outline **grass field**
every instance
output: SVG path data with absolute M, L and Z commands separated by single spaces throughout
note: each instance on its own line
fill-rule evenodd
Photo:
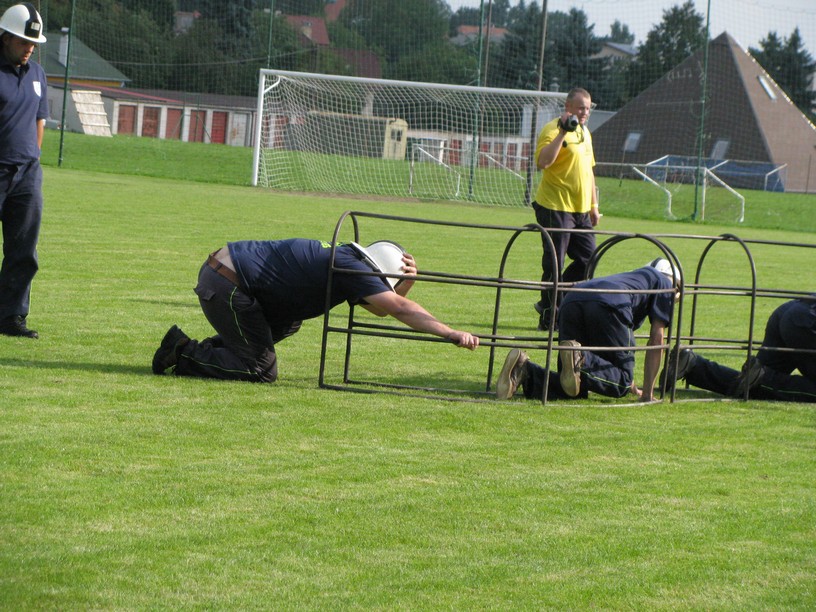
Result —
M 105 138 L 66 133 L 62 149 L 62 168 L 233 185 L 250 185 L 252 176 L 252 149 L 124 136 Z M 302 186 L 322 184 L 321 176 L 335 173 L 344 176 L 345 193 L 387 197 L 408 197 L 408 165 L 399 163 L 324 155 L 309 164 L 316 176 L 302 176 L 303 166 L 286 170 L 275 180 L 291 189 L 321 190 Z M 783 194 L 758 191 L 742 191 L 745 198 L 745 220 L 740 227 L 816 233 L 816 196 L 809 194 Z M 661 221 L 667 219 L 666 195 L 642 181 L 600 177 L 598 181 L 604 212 L 610 216 Z M 498 191 L 514 194 L 509 200 L 512 206 L 523 206 L 524 185 L 508 173 L 496 170 L 476 169 L 474 200 L 499 200 Z M 704 222 L 694 222 L 695 232 L 708 225 L 734 225 L 739 216 L 738 201 L 722 188 L 707 189 Z M 700 220 L 703 204 L 690 185 L 670 185 L 672 194 L 672 213 L 682 222 L 687 222 L 696 208 Z M 441 173 L 434 181 L 447 184 L 449 194 L 456 194 L 456 182 L 451 174 L 426 163 L 417 165 L 417 174 L 412 201 L 428 201 L 430 196 L 424 191 L 431 183 L 429 175 Z M 43 165 L 57 166 L 60 159 L 60 133 L 47 129 L 43 155 Z M 386 184 L 378 170 L 382 163 L 400 168 L 398 183 Z M 459 202 L 470 203 L 469 175 L 461 178 Z M 293 154 L 304 158 L 308 154 Z
M 317 388 L 321 323 L 315 319 L 279 347 L 281 379 L 270 386 L 152 376 L 149 361 L 165 330 L 175 322 L 195 338 L 210 333 L 191 288 L 205 255 L 229 240 L 301 236 L 329 239 L 344 210 L 518 227 L 532 220 L 530 210 L 430 202 L 380 201 L 272 192 L 227 183 L 250 169 L 232 149 L 210 146 L 156 158 L 160 145 L 133 141 L 136 176 L 110 168 L 46 167 L 46 211 L 29 323 L 41 333 L 40 341 L 0 339 L 0 609 L 22 609 L 791 609 L 812 610 L 816 605 L 816 417 L 812 405 L 725 401 L 688 391 L 677 404 L 634 405 L 597 399 L 566 404 L 527 402 L 457 402 L 396 395 L 344 393 Z M 466 352 L 442 345 L 373 338 L 355 352 L 358 371 L 398 382 L 420 381 L 477 391 L 483 383 L 488 351 Z M 421 268 L 494 275 L 507 235 L 492 231 L 365 220 L 362 238 L 392 236 L 411 248 Z M 489 329 L 492 302 L 483 290 L 419 282 L 411 295 L 449 324 L 479 333 Z M 736 233 L 743 238 L 813 243 L 813 233 L 623 217 L 607 211 L 604 230 L 674 235 Z M 814 251 L 755 245 L 760 286 L 795 289 L 812 280 Z M 745 299 L 711 297 L 701 307 L 705 327 L 723 336 L 743 333 L 747 316 Z M 733 245 L 722 245 L 706 278 L 736 284 L 747 282 L 749 268 Z M 527 334 L 536 322 L 527 291 L 505 296 L 506 330 Z M 536 279 L 541 254 L 535 236 L 524 237 L 509 263 L 513 275 Z M 639 265 L 653 256 L 647 243 L 633 240 L 602 265 L 602 270 Z M 706 242 L 674 236 L 665 238 L 688 269 Z M 762 322 L 775 303 L 757 304 Z M 737 366 L 740 357 L 725 353 L 716 357 Z M 98 166 L 122 153 L 100 154 Z M 796 220 L 813 217 L 801 209 Z

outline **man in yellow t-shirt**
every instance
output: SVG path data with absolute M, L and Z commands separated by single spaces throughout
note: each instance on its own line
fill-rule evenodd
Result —
M 600 218 L 593 168 L 595 164 L 591 135 L 586 125 L 591 111 L 591 96 L 584 88 L 574 88 L 567 94 L 564 114 L 545 125 L 538 137 L 536 152 L 537 167 L 543 171 L 533 204 L 537 223 L 546 229 L 567 230 L 593 230 Z M 584 281 L 587 265 L 596 247 L 595 236 L 590 232 L 554 231 L 549 233 L 554 245 L 556 262 L 562 282 Z M 556 305 L 549 290 L 542 290 L 540 301 L 534 305 L 539 315 L 539 330 L 549 330 Z M 548 242 L 542 237 L 543 250 L 542 265 L 542 282 L 552 282 L 555 276 Z M 564 270 L 565 255 L 573 260 Z

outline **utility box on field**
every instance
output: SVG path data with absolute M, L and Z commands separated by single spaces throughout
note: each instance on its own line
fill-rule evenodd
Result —
M 408 124 L 404 119 L 357 115 L 318 111 L 308 111 L 302 130 L 307 142 L 306 149 L 315 152 L 351 156 L 401 160 L 405 158 L 406 152 Z

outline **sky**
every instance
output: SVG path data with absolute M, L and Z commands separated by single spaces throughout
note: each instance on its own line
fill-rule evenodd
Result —
M 799 27 L 805 49 L 816 59 L 816 0 L 711 0 L 710 17 L 710 34 L 713 39 L 725 30 L 746 49 L 759 46 L 759 42 L 771 31 L 776 31 L 781 40 L 789 37 L 795 27 Z M 595 24 L 594 32 L 596 36 L 608 35 L 611 25 L 616 19 L 627 26 L 636 37 L 636 44 L 641 43 L 652 28 L 662 21 L 664 11 L 683 4 L 685 0 L 547 0 L 547 12 L 559 11 L 567 12 L 574 7 L 583 10 L 587 15 L 590 24 Z M 482 0 L 445 0 L 454 12 L 461 7 L 479 8 Z M 706 0 L 695 0 L 696 11 L 705 17 L 708 7 Z M 543 0 L 525 0 L 526 4 L 536 2 L 541 6 Z M 510 0 L 511 7 L 517 5 L 519 0 Z M 486 11 L 489 0 L 483 0 Z

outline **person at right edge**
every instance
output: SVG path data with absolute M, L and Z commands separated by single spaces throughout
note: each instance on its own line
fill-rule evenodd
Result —
M 542 174 L 533 205 L 537 223 L 544 228 L 591 230 L 598 224 L 600 217 L 593 169 L 595 162 L 591 137 L 587 124 L 591 109 L 591 96 L 584 88 L 573 88 L 567 95 L 564 113 L 544 126 L 539 135 L 536 147 L 536 163 Z M 596 247 L 594 233 L 556 231 L 551 233 L 560 280 L 564 282 L 584 281 L 588 263 Z M 557 304 L 553 304 L 551 290 L 542 290 L 539 302 L 534 305 L 539 315 L 538 330 L 548 330 Z M 552 268 L 548 242 L 542 237 L 543 250 L 541 282 L 553 282 L 556 271 Z M 564 269 L 565 256 L 573 261 Z
M 10 7 L 0 18 L 0 220 L 3 237 L 3 258 L 0 270 L 0 334 L 19 337 L 38 338 L 38 333 L 27 327 L 26 318 L 29 312 L 31 284 L 38 269 L 37 248 L 43 207 L 42 184 L 43 175 L 39 160 L 46 120 L 48 116 L 47 83 L 43 68 L 30 58 L 37 45 L 46 42 L 41 17 L 32 4 L 22 3 Z

